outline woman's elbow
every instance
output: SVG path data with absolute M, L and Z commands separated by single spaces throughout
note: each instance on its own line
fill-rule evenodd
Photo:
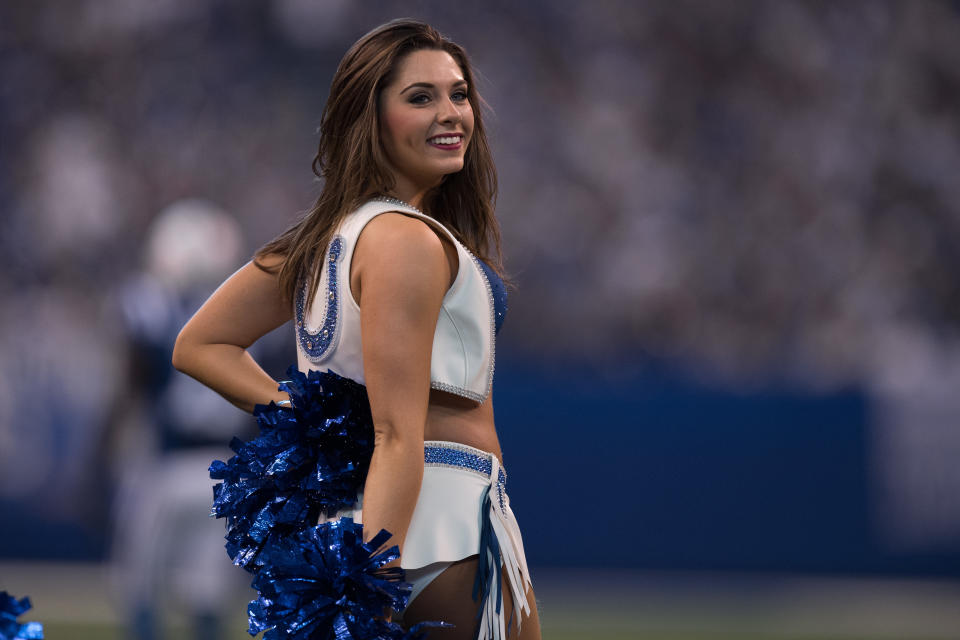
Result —
M 415 450 L 423 448 L 424 439 L 422 429 L 419 433 L 410 425 L 402 425 L 387 421 L 376 421 L 374 425 L 374 442 L 375 448 L 386 449 Z
M 185 338 L 185 331 L 181 330 L 175 341 L 172 353 L 171 362 L 173 367 L 177 370 L 183 373 L 188 373 L 189 365 L 189 356 L 191 352 L 191 348 L 188 339 Z

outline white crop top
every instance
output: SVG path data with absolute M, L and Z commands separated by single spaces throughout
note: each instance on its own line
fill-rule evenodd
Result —
M 304 309 L 306 286 L 299 291 L 295 305 L 295 325 L 298 367 L 303 373 L 311 369 L 330 370 L 364 385 L 360 321 L 360 309 L 352 295 L 349 284 L 352 255 L 361 231 L 370 220 L 383 213 L 395 211 L 420 218 L 450 238 L 457 250 L 459 265 L 456 277 L 444 296 L 433 339 L 430 381 L 431 388 L 447 391 L 483 403 L 491 390 L 494 367 L 495 332 L 494 301 L 490 283 L 478 259 L 456 239 L 444 225 L 407 204 L 395 199 L 377 198 L 367 202 L 348 215 L 333 236 L 326 252 L 317 292 L 309 309 Z

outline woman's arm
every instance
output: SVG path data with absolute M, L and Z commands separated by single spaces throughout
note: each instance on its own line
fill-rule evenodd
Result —
M 250 261 L 221 285 L 189 320 L 177 336 L 172 358 L 173 366 L 221 394 L 224 398 L 245 411 L 252 412 L 255 404 L 265 404 L 287 398 L 287 394 L 277 391 L 277 382 L 256 363 L 246 349 L 262 336 L 286 322 L 292 317 L 292 306 L 285 303 L 281 296 L 276 275 L 266 273 Z M 262 263 L 275 268 L 283 259 L 279 257 L 273 255 Z
M 354 267 L 359 277 L 362 340 L 364 373 L 375 430 L 375 447 L 364 489 L 363 504 L 364 537 L 368 540 L 383 528 L 394 534 L 388 544 L 398 544 L 401 550 L 419 493 L 423 474 L 424 434 L 430 388 L 430 371 L 433 339 L 442 301 L 449 284 L 451 271 L 441 240 L 424 222 L 398 213 L 388 213 L 376 217 L 363 229 L 353 255 Z

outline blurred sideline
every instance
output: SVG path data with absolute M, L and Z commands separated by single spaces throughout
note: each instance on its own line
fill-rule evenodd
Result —
M 592 638 L 599 640 L 627 638 L 693 639 L 702 638 L 838 638 L 918 640 L 960 637 L 960 582 L 944 580 L 667 571 L 588 570 L 539 568 L 533 570 L 545 639 Z M 34 607 L 25 618 L 44 622 L 48 639 L 120 638 L 118 612 L 105 594 L 109 594 L 107 565 L 92 563 L 0 562 L 0 589 L 16 587 L 18 593 L 30 595 Z M 239 595 L 228 618 L 231 638 L 250 637 L 245 634 L 245 604 L 253 594 L 252 590 Z M 185 622 L 172 615 L 167 618 L 167 637 L 176 637 Z

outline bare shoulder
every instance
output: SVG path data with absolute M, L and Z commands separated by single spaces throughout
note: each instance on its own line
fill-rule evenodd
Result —
M 417 218 L 399 213 L 388 212 L 377 216 L 367 224 L 361 232 L 354 250 L 351 268 L 359 280 L 356 292 L 361 298 L 364 287 L 363 280 L 369 277 L 408 290 L 412 287 L 446 290 L 451 272 L 443 242 L 427 223 Z
M 418 265 L 432 269 L 446 267 L 445 251 L 441 239 L 428 223 L 418 218 L 400 213 L 388 212 L 377 216 L 364 227 L 357 241 L 354 258 L 367 264 L 386 263 L 398 269 L 414 268 Z
M 386 212 L 375 217 L 367 223 L 360 235 L 361 239 L 365 237 L 368 244 L 374 244 L 398 248 L 402 245 L 413 243 L 418 250 L 435 251 L 442 248 L 442 243 L 439 237 L 426 221 L 416 217 L 397 212 Z

